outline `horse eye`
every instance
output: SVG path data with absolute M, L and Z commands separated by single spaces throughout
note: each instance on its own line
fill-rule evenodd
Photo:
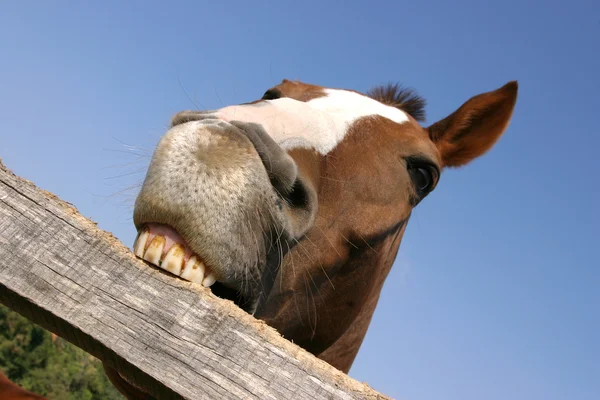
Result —
M 268 89 L 264 94 L 262 98 L 262 100 L 273 100 L 278 99 L 282 97 L 282 95 L 280 91 L 276 89 Z
M 430 171 L 425 168 L 418 167 L 409 169 L 409 172 L 414 185 L 418 193 L 428 193 L 433 183 L 433 178 Z
M 430 192 L 432 191 L 436 184 L 439 172 L 436 168 L 429 164 L 418 161 L 408 160 L 408 171 L 415 189 L 417 197 L 415 200 L 415 205 L 421 200 Z

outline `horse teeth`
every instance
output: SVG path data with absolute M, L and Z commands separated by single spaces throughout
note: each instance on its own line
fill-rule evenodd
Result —
M 160 266 L 160 262 L 163 252 L 164 246 L 166 242 L 165 238 L 161 236 L 154 237 L 149 246 L 146 250 L 144 254 L 143 259 L 157 266 Z
M 166 255 L 161 264 L 160 267 L 174 274 L 179 276 L 181 272 L 182 267 L 184 260 L 185 251 L 183 247 L 179 244 L 174 244 L 169 250 Z
M 187 261 L 183 270 L 180 275 L 183 279 L 197 283 L 201 283 L 204 279 L 205 267 L 204 263 L 203 263 L 194 255 Z
M 140 231 L 136 240 L 134 244 L 134 251 L 135 255 L 143 259 L 145 246 L 149 236 L 149 230 L 147 229 L 143 229 L 145 230 Z
M 205 265 L 196 255 L 193 255 L 185 262 L 185 248 L 180 243 L 174 243 L 163 258 L 163 253 L 165 249 L 166 239 L 164 236 L 155 236 L 150 243 L 146 250 L 145 247 L 150 236 L 149 231 L 145 229 L 139 233 L 134 245 L 134 251 L 137 256 L 175 275 L 179 276 L 183 279 L 203 285 L 205 287 L 210 287 L 217 281 L 216 276 L 212 271 L 208 270 Z
M 213 285 L 216 281 L 216 277 L 214 273 L 212 272 L 210 272 L 204 279 L 202 283 L 203 286 L 205 287 L 209 287 Z

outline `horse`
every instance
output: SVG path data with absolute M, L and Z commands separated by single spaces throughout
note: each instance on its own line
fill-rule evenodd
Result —
M 207 286 L 217 296 L 234 301 L 239 307 L 276 329 L 286 338 L 345 373 L 349 371 L 367 331 L 383 285 L 395 259 L 413 209 L 436 188 L 443 169 L 463 166 L 487 152 L 507 129 L 516 103 L 519 84 L 513 80 L 500 88 L 474 96 L 448 116 L 423 128 L 425 100 L 414 91 L 395 84 L 376 87 L 365 94 L 352 90 L 336 89 L 284 79 L 281 83 L 267 90 L 259 100 L 209 111 L 190 110 L 177 113 L 155 149 L 133 210 L 133 221 L 138 232 L 133 248 L 135 255 L 179 278 Z M 127 398 L 150 398 L 109 367 L 104 365 L 109 379 Z

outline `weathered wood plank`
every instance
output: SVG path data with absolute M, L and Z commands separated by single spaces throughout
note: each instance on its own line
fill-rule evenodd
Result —
M 329 399 L 387 398 L 365 385 L 354 380 L 281 337 L 275 330 L 256 320 L 228 301 L 217 298 L 201 286 L 177 279 L 140 261 L 116 239 L 79 214 L 76 209 L 7 170 L 0 160 L 0 301 L 30 319 L 101 359 L 157 398 L 230 399 Z

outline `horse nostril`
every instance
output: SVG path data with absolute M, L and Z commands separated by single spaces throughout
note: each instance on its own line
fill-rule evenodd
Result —
M 288 217 L 289 227 L 289 232 L 292 237 L 298 238 L 307 232 L 314 222 L 318 207 L 317 194 L 310 182 L 299 175 L 289 192 L 283 196 L 286 203 L 285 213 Z
M 204 111 L 188 110 L 190 111 L 183 111 L 179 112 L 172 118 L 171 123 L 171 127 L 172 127 L 189 122 L 193 121 L 202 120 L 209 117 L 216 112 L 212 110 Z
M 310 182 L 299 174 L 298 167 L 294 160 L 265 130 L 261 125 L 236 121 L 229 122 L 238 128 L 249 138 L 261 159 L 272 185 L 282 201 L 276 202 L 276 207 L 283 211 L 288 218 L 288 232 L 291 237 L 298 238 L 306 232 L 314 221 L 318 205 L 316 192 Z
M 268 134 L 261 125 L 236 121 L 230 123 L 240 129 L 249 138 L 261 159 L 273 186 L 282 197 L 287 197 L 292 190 L 297 180 L 298 173 L 296 164 L 290 155 L 281 148 Z
M 306 188 L 299 179 L 296 179 L 290 191 L 285 197 L 288 202 L 292 207 L 301 208 L 307 208 L 309 201 L 309 196 Z

